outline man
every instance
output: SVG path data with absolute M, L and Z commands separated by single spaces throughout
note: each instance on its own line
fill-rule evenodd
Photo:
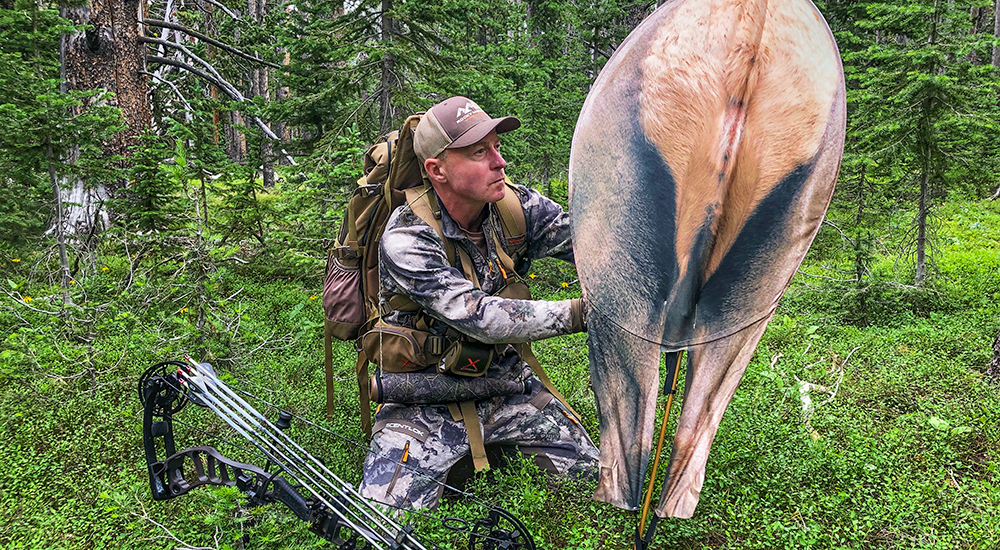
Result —
M 440 211 L 440 229 L 435 229 L 414 212 L 413 203 L 398 208 L 389 219 L 380 245 L 380 302 L 384 323 L 413 329 L 423 314 L 462 336 L 463 340 L 501 346 L 484 376 L 512 380 L 532 380 L 530 394 L 494 398 L 463 405 L 462 415 L 475 410 L 478 422 L 459 417 L 457 404 L 408 405 L 388 402 L 376 413 L 370 452 L 364 463 L 363 496 L 395 506 L 419 508 L 436 507 L 450 469 L 470 452 L 470 440 L 481 438 L 486 447 L 503 446 L 533 455 L 536 463 L 550 472 L 573 477 L 596 476 L 598 451 L 574 414 L 542 385 L 512 345 L 586 330 L 581 299 L 554 302 L 510 299 L 495 295 L 514 274 L 500 268 L 505 252 L 496 246 L 503 237 L 500 216 L 493 204 L 514 192 L 525 214 L 525 246 L 519 276 L 525 276 L 529 260 L 549 256 L 573 262 L 573 255 L 568 215 L 556 204 L 530 188 L 507 186 L 498 135 L 519 128 L 520 121 L 513 117 L 493 119 L 468 98 L 453 97 L 432 107 L 423 117 L 413 137 L 413 149 L 425 170 Z M 394 296 L 403 296 L 414 305 L 404 310 L 393 310 Z M 474 265 L 452 266 L 443 236 L 450 241 L 456 263 L 470 262 Z

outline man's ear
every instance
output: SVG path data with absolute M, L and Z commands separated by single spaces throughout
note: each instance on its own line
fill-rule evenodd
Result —
M 442 159 L 436 158 L 429 158 L 424 161 L 424 169 L 428 177 L 432 183 L 442 184 L 446 182 L 447 179 L 443 170 L 443 166 Z

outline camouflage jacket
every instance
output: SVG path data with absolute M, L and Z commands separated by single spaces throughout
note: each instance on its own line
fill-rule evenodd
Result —
M 462 268 L 449 265 L 443 242 L 438 233 L 405 205 L 396 209 L 390 217 L 380 244 L 380 300 L 383 312 L 388 310 L 387 300 L 394 294 L 405 294 L 430 315 L 471 338 L 486 343 L 521 343 L 571 333 L 570 301 L 511 300 L 490 295 L 502 288 L 502 276 L 497 269 L 490 269 L 486 262 L 497 258 L 492 232 L 502 235 L 499 216 L 492 204 L 483 225 L 489 258 L 485 257 L 442 207 L 442 229 L 445 236 L 468 253 L 481 284 L 481 291 L 463 276 Z M 525 213 L 527 245 L 518 271 L 522 277 L 526 275 L 532 259 L 549 256 L 573 262 L 569 215 L 558 205 L 535 190 L 514 185 Z M 393 311 L 382 318 L 389 323 L 412 327 L 414 313 Z

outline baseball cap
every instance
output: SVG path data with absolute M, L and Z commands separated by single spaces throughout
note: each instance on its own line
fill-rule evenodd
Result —
M 413 141 L 414 150 L 421 162 L 429 158 L 438 157 L 445 149 L 466 147 L 478 142 L 495 129 L 499 134 L 519 128 L 521 123 L 517 118 L 511 116 L 493 119 L 473 101 L 461 96 L 454 96 L 435 105 L 423 115 L 416 129 Z

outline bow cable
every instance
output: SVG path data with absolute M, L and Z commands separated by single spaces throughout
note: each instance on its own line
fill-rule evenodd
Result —
M 288 471 L 296 482 L 313 494 L 334 514 L 341 518 L 345 527 L 361 534 L 366 531 L 339 513 L 329 500 L 348 502 L 368 517 L 372 510 L 395 528 L 399 525 L 385 514 L 380 506 L 391 508 L 437 522 L 450 531 L 470 535 L 469 549 L 488 548 L 504 548 L 534 550 L 535 546 L 527 527 L 516 517 L 502 509 L 484 502 L 473 493 L 456 488 L 398 460 L 392 461 L 415 474 L 462 496 L 471 502 L 489 510 L 489 516 L 474 522 L 457 517 L 442 517 L 398 505 L 383 503 L 375 507 L 352 486 L 331 472 L 322 462 L 305 450 L 253 407 L 234 392 L 239 392 L 367 452 L 367 446 L 284 409 L 243 389 L 230 387 L 219 379 L 210 365 L 198 363 L 186 355 L 187 362 L 169 361 L 156 366 L 172 365 L 195 371 L 189 376 L 179 370 L 175 379 L 183 388 L 166 378 L 162 382 L 179 393 L 182 399 L 188 399 L 211 410 L 243 438 L 250 441 L 255 449 L 262 457 L 278 466 L 279 471 L 271 475 L 272 481 L 282 470 Z M 341 489 L 306 464 L 315 474 L 304 471 L 296 464 L 293 469 L 283 462 L 306 462 L 273 434 L 278 434 L 298 449 L 342 485 Z M 388 536 L 385 542 L 395 549 L 405 538 L 413 540 L 412 527 L 405 527 L 395 536 Z M 341 495 L 339 499 L 327 490 L 328 498 L 322 498 L 309 483 L 304 483 L 300 477 L 328 486 Z M 233 441 L 216 434 L 210 434 L 192 426 L 194 430 L 236 445 Z M 241 414 L 248 419 L 241 419 L 233 413 L 242 409 L 250 410 Z M 267 433 L 269 440 L 255 430 L 254 426 Z M 350 511 L 352 517 L 364 523 L 356 512 Z M 394 532 L 375 520 L 386 533 Z M 253 386 L 257 385 L 237 377 L 239 382 Z M 212 388 L 220 394 L 217 398 L 208 388 Z M 284 446 L 288 453 L 282 452 L 276 445 Z M 213 407 L 203 401 L 211 398 Z M 232 406 L 226 406 L 222 399 L 229 401 Z M 422 545 L 414 550 L 426 549 Z M 268 429 L 260 425 L 262 421 Z M 284 461 L 275 456 L 280 455 Z
M 333 513 L 343 520 L 348 527 L 358 533 L 376 547 L 396 538 L 393 531 L 406 537 L 414 546 L 414 550 L 426 550 L 424 546 L 382 512 L 368 503 L 350 486 L 338 477 L 317 459 L 306 451 L 222 383 L 216 384 L 217 378 L 188 357 L 195 370 L 186 374 L 182 383 L 189 382 L 208 406 L 238 433 L 253 442 L 268 458 L 290 474 L 296 481 L 308 490 Z M 376 536 L 347 517 L 347 515 L 386 534 Z M 342 513 L 330 500 L 346 505 Z M 318 471 L 310 462 L 316 464 L 325 474 Z M 334 483 L 327 476 L 331 476 L 340 486 Z

